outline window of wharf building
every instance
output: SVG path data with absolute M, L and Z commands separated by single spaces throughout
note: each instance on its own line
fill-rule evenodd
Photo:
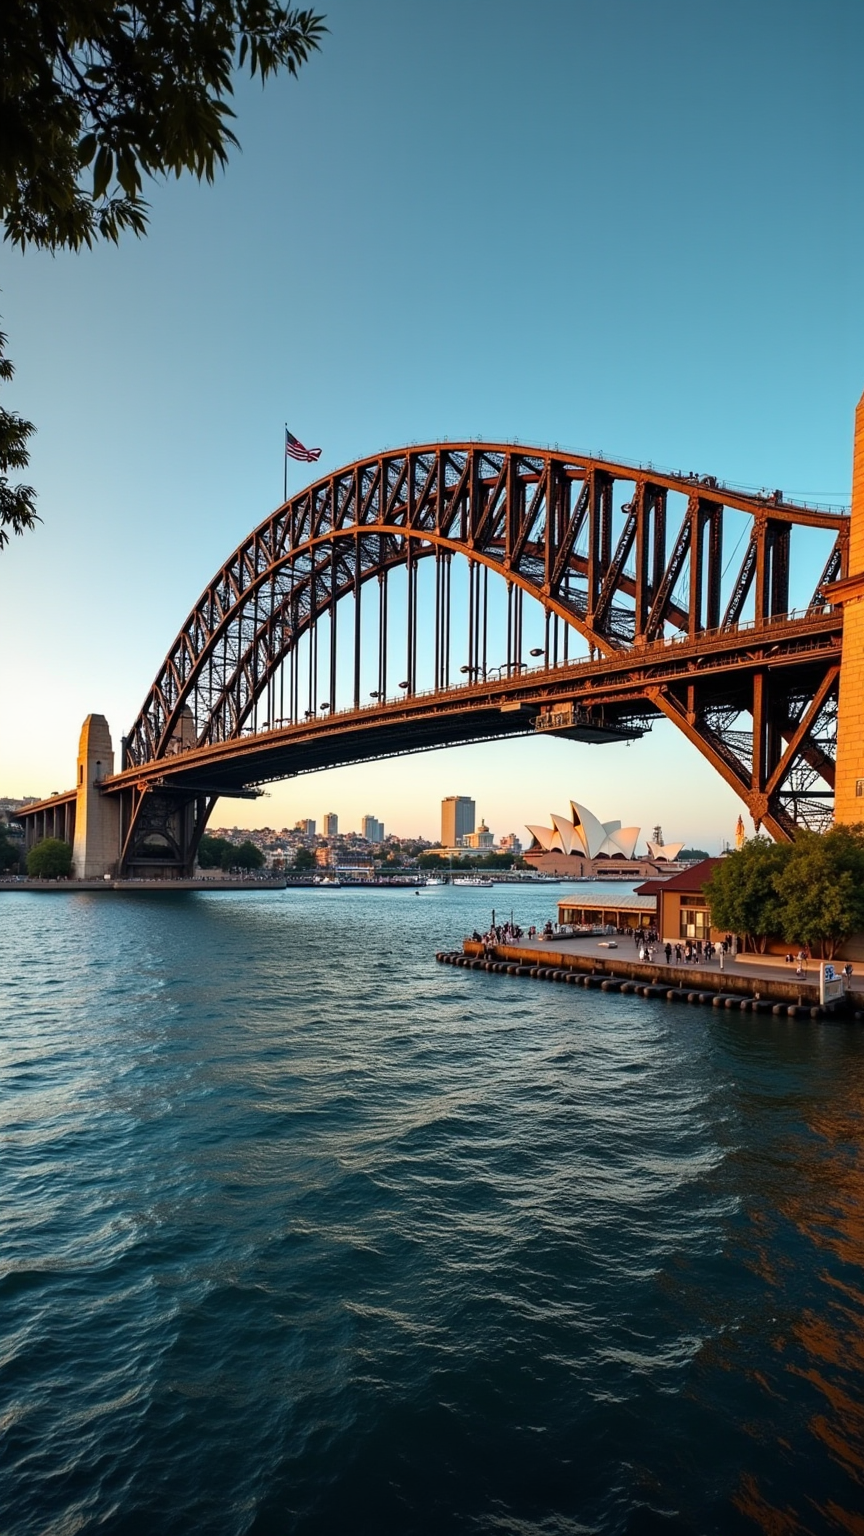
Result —
M 614 906 L 583 906 L 559 903 L 559 922 L 566 925 L 591 927 L 596 926 L 623 928 L 648 928 L 656 923 L 656 910 L 653 906 L 648 910 Z
M 680 923 L 679 936 L 683 939 L 690 939 L 707 940 L 710 936 L 711 923 L 709 908 L 682 908 L 680 910 Z

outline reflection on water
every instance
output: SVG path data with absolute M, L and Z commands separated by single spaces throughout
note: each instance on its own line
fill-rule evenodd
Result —
M 525 925 L 549 915 L 558 892 L 343 892 L 3 898 L 0 970 L 4 1201 L 0 1205 L 0 1528 L 29 1536 L 84 1530 L 243 1533 L 630 1533 L 864 1533 L 862 1463 L 864 1042 L 856 1028 L 741 1016 L 436 967 L 433 952 L 487 921 L 490 899 Z
M 803 1104 L 801 1132 L 775 1162 L 770 1185 L 771 1202 L 751 1213 L 758 1241 L 754 1243 L 753 1267 L 778 1294 L 778 1324 L 772 1332 L 766 1368 L 752 1373 L 776 1405 L 791 1405 L 788 1424 L 781 1418 L 776 1431 L 779 1457 L 787 1469 L 779 1499 L 776 1479 L 744 1473 L 736 1506 L 769 1534 L 832 1529 L 860 1536 L 864 1529 L 864 1108 L 864 1075 L 856 1041 L 854 1050 L 838 1052 L 842 1070 L 833 1077 L 831 1097 Z M 818 1284 L 812 1295 L 802 1295 L 802 1280 L 811 1273 Z M 817 1455 L 808 1445 L 809 1436 L 817 1443 Z M 787 1225 L 793 1241 L 784 1238 Z M 790 1490 L 800 1490 L 790 1502 Z

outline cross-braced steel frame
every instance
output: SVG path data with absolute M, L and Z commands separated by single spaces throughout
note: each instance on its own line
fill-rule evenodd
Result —
M 329 763 L 533 729 L 547 702 L 567 700 L 576 709 L 574 735 L 633 735 L 659 715 L 671 719 L 744 800 L 756 821 L 784 840 L 830 816 L 842 617 L 822 596 L 827 585 L 847 572 L 848 516 L 731 490 L 710 477 L 671 475 L 594 458 L 508 445 L 438 443 L 381 454 L 345 467 L 294 496 L 248 536 L 209 584 L 182 627 L 124 744 L 123 770 L 105 789 L 125 792 L 124 864 L 132 864 L 148 818 L 147 798 L 158 792 L 165 804 L 165 844 L 177 845 L 177 866 L 187 866 L 216 794 Z M 830 551 L 805 611 L 788 614 L 793 528 L 819 528 L 831 535 Z M 468 660 L 457 671 L 452 652 L 452 568 L 458 557 L 467 560 Z M 506 585 L 506 656 L 492 678 L 488 654 L 488 580 L 494 572 Z M 523 597 L 543 606 L 542 664 L 529 676 L 523 652 Z M 371 701 L 361 696 L 361 654 L 369 642 L 362 611 L 371 594 L 376 609 L 377 683 Z M 406 587 L 398 621 L 405 631 L 399 682 L 392 676 L 390 578 L 404 567 Z M 319 710 L 335 706 L 341 652 L 353 655 L 353 706 L 322 722 Z M 422 561 L 434 564 L 434 624 L 418 624 L 417 576 Z M 744 514 L 737 549 L 727 555 L 729 514 Z M 420 695 L 417 684 L 419 656 L 430 667 L 434 688 Z M 320 677 L 317 644 L 325 629 L 326 676 Z

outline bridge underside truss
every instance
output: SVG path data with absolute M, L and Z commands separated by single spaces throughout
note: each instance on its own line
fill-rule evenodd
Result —
M 614 740 L 637 734 L 661 715 L 673 721 L 745 800 L 756 821 L 784 839 L 831 816 L 840 622 L 823 595 L 827 585 L 847 572 L 848 517 L 723 488 L 710 477 L 667 475 L 592 458 L 510 446 L 468 443 L 410 448 L 359 462 L 302 491 L 252 532 L 206 589 L 178 634 L 124 746 L 124 770 L 110 788 L 140 784 L 141 805 L 127 815 L 126 863 L 141 843 L 146 792 L 196 799 L 336 761 L 541 728 L 548 705 L 566 702 L 576 712 L 570 734 Z M 789 614 L 792 528 L 822 539 L 816 582 L 796 613 Z M 527 609 L 533 618 L 535 645 L 528 647 Z

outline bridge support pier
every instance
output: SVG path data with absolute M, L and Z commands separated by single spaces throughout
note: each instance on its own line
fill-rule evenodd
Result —
M 864 822 L 864 394 L 856 409 L 853 466 L 853 485 L 850 521 L 848 576 L 828 588 L 826 594 L 832 602 L 843 606 L 843 634 L 838 716 L 835 803 L 835 822 L 850 824 Z
M 152 785 L 146 781 L 123 792 L 120 818 L 122 837 L 119 872 L 122 877 L 158 879 L 188 878 L 193 875 L 198 846 L 217 795 L 185 788 Z
M 73 876 L 78 879 L 91 879 L 116 874 L 120 853 L 120 825 L 119 808 L 116 797 L 101 793 L 101 782 L 114 772 L 114 751 L 108 724 L 104 715 L 90 714 L 85 721 L 80 735 L 76 782 L 75 834 L 73 848 Z

